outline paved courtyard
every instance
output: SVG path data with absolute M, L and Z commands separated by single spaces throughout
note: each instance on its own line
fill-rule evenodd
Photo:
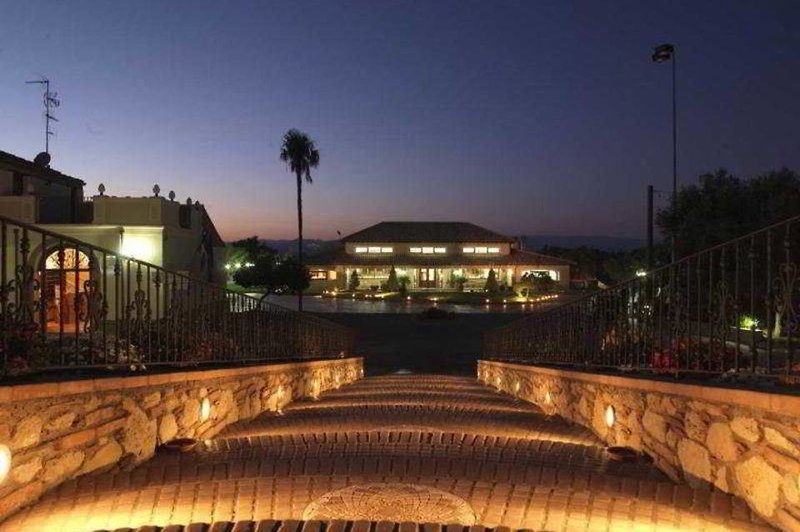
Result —
M 766 528 L 742 501 L 720 492 L 675 484 L 647 463 L 622 463 L 609 460 L 599 442 L 585 429 L 545 415 L 531 405 L 497 393 L 467 377 L 394 375 L 368 378 L 323 395 L 319 401 L 291 404 L 282 415 L 270 414 L 234 425 L 190 454 L 161 453 L 134 471 L 89 476 L 63 485 L 32 507 L 21 511 L 2 525 L 1 530 L 34 530 L 87 531 L 218 522 L 213 530 L 279 532 L 336 530 L 360 532 L 396 531 L 397 527 L 344 526 L 332 520 L 451 523 L 558 531 L 675 530 L 756 530 Z

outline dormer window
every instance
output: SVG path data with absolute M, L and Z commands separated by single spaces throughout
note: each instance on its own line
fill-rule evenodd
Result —
M 500 247 L 491 247 L 481 246 L 473 247 L 469 247 L 463 247 L 461 251 L 465 254 L 496 254 L 500 253 Z
M 367 253 L 372 254 L 393 253 L 393 247 L 369 246 L 370 247 L 359 246 L 355 248 L 355 253 Z
M 410 247 L 409 252 L 413 254 L 445 254 L 447 250 L 446 251 L 446 247 L 422 246 L 424 247 Z

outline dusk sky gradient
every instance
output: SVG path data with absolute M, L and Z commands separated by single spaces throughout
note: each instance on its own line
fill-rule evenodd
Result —
M 47 74 L 63 101 L 51 149 L 54 168 L 87 181 L 86 194 L 94 194 L 101 181 L 112 195 L 149 195 L 153 184 L 203 202 L 226 240 L 256 234 L 267 239 L 296 237 L 295 181 L 278 158 L 281 135 L 293 126 L 311 134 L 321 150 L 321 165 L 304 191 L 306 237 L 334 238 L 382 220 L 467 220 L 510 235 L 531 234 L 644 236 L 646 184 L 667 190 L 671 184 L 670 66 L 650 62 L 651 46 L 665 41 L 677 44 L 679 87 L 679 179 L 684 183 L 720 166 L 742 176 L 784 166 L 800 170 L 800 3 L 796 1 L 654 2 L 476 1 L 284 1 L 280 2 L 72 1 L 56 2 L 0 0 L 0 149 L 31 159 L 44 146 L 40 91 L 24 82 Z

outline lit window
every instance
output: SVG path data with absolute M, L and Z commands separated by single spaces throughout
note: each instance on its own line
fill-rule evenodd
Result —
M 381 253 L 391 253 L 393 252 L 393 248 L 391 247 L 382 247 L 381 249 Z
M 473 247 L 464 247 L 463 249 L 463 253 L 475 253 L 475 248 Z
M 356 253 L 364 253 L 368 252 L 368 248 L 366 247 L 356 247 L 355 250 Z
M 442 254 L 446 253 L 446 248 L 444 247 L 438 247 L 434 248 L 434 250 L 435 253 Z
M 369 253 L 379 253 L 381 252 L 381 248 L 379 247 L 369 247 L 368 250 Z
M 310 272 L 310 276 L 311 280 L 327 280 L 328 278 L 328 272 L 325 270 L 311 270 Z
M 498 253 L 500 252 L 500 248 L 498 247 L 489 247 L 488 249 L 488 253 Z
M 420 247 L 411 247 L 410 250 L 411 253 L 420 253 L 422 252 L 422 248 Z
M 487 253 L 487 247 L 476 247 L 475 250 L 476 253 L 483 254 Z
M 432 247 L 423 247 L 422 249 L 422 253 L 429 254 L 434 253 L 434 248 Z

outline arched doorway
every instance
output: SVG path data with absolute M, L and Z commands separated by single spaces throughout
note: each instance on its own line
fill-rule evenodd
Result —
M 75 248 L 57 248 L 50 251 L 46 257 L 43 287 L 46 304 L 45 314 L 48 332 L 73 332 L 81 327 L 83 318 L 86 314 L 86 307 L 87 303 L 85 295 L 86 283 L 92 278 L 91 262 L 87 254 Z

